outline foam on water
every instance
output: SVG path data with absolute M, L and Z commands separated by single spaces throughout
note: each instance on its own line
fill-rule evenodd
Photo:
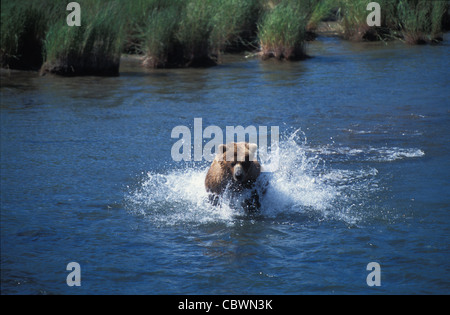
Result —
M 316 148 L 306 147 L 304 150 L 321 155 L 339 156 L 343 159 L 353 158 L 355 157 L 362 161 L 388 162 L 408 158 L 421 157 L 425 155 L 425 152 L 418 148 L 380 147 L 378 148 L 369 146 L 358 148 L 343 147 L 321 146 Z
M 362 160 L 387 162 L 410 157 L 419 157 L 425 154 L 420 149 L 378 148 L 313 148 L 308 145 L 305 136 L 299 129 L 289 135 L 280 137 L 279 147 L 262 160 L 262 168 L 272 165 L 267 163 L 277 154 L 280 164 L 270 172 L 263 172 L 255 185 L 260 195 L 261 209 L 258 215 L 275 219 L 286 214 L 305 215 L 321 220 L 325 219 L 340 220 L 350 224 L 358 223 L 362 218 L 360 212 L 354 209 L 363 206 L 370 194 L 379 189 L 376 168 L 367 166 L 357 169 L 334 169 L 328 166 L 327 158 L 333 159 L 336 155 L 352 156 Z M 148 172 L 137 186 L 129 191 L 126 197 L 127 208 L 134 214 L 142 215 L 154 224 L 161 225 L 194 225 L 212 223 L 234 224 L 240 219 L 248 215 L 240 204 L 247 196 L 237 197 L 226 192 L 222 198 L 220 206 L 214 206 L 209 202 L 204 183 L 208 165 L 201 166 L 188 166 L 182 169 L 174 169 L 164 173 Z

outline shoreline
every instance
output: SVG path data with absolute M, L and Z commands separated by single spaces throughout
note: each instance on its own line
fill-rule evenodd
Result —
M 88 73 L 90 74 L 72 75 L 62 75 L 49 72 L 42 72 L 41 70 L 29 69 L 17 69 L 4 67 L 0 67 L 0 73 L 2 77 L 9 75 L 12 73 L 21 73 L 28 72 L 35 73 L 40 76 L 44 76 L 48 75 L 69 77 L 86 76 L 111 77 L 120 76 L 121 72 L 120 69 L 121 65 L 128 63 L 141 66 L 143 70 L 150 71 L 154 70 L 158 71 L 162 70 L 185 69 L 195 69 L 195 67 L 183 67 L 161 68 L 149 68 L 144 66 L 143 63 L 147 55 L 143 54 L 137 54 L 121 53 L 120 60 L 119 70 L 117 75 L 107 75 Z M 358 41 L 353 41 L 343 38 L 343 27 L 339 22 L 333 21 L 327 22 L 320 22 L 314 33 L 314 37 L 307 43 L 313 43 L 319 38 L 336 38 L 344 42 L 350 42 L 356 44 L 379 43 L 384 42 L 399 43 L 404 41 L 400 39 L 392 39 L 384 41 L 372 41 L 368 40 Z M 252 51 L 230 52 L 226 52 L 221 55 L 220 60 L 216 65 L 221 65 L 229 63 L 231 59 L 240 59 L 240 57 L 247 59 L 259 58 L 262 62 L 266 62 L 269 60 L 263 58 L 260 49 L 256 49 Z M 300 60 L 300 62 L 315 56 L 313 55 L 306 55 L 309 57 Z M 450 31 L 445 31 L 442 37 L 447 37 Z M 291 61 L 275 60 L 279 62 L 293 62 Z M 199 68 L 210 68 L 215 66 L 210 66 L 208 67 L 196 67 Z M 409 46 L 413 47 L 416 45 L 411 45 Z
M 53 74 L 64 76 L 115 76 L 119 74 L 120 62 L 124 54 L 130 54 L 138 59 L 142 67 L 149 69 L 205 68 L 223 64 L 223 55 L 245 53 L 248 57 L 257 57 L 263 60 L 297 61 L 309 58 L 305 45 L 319 37 L 337 37 L 350 42 L 384 42 L 398 40 L 410 45 L 437 44 L 444 40 L 442 33 L 449 30 L 450 12 L 447 2 L 427 2 L 410 6 L 405 4 L 405 0 L 384 0 L 397 10 L 384 9 L 382 26 L 369 26 L 367 20 L 367 10 L 362 0 L 351 3 L 339 0 L 323 0 L 315 2 L 287 0 L 251 0 L 244 2 L 205 0 L 166 0 L 163 4 L 152 0 L 141 0 L 132 4 L 118 0 L 108 2 L 91 0 L 84 1 L 83 24 L 78 27 L 67 27 L 65 21 L 53 21 L 62 8 L 59 4 L 46 0 L 40 6 L 29 0 L 25 0 L 19 4 L 2 0 L 3 15 L 0 59 L 1 67 L 26 70 L 38 70 L 42 75 Z

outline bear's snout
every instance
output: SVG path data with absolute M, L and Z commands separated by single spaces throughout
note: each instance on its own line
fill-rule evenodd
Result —
M 244 177 L 244 171 L 243 167 L 239 164 L 238 164 L 234 167 L 233 178 L 237 181 L 242 181 L 242 180 Z

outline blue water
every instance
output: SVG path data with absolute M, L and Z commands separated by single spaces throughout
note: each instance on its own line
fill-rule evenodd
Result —
M 265 62 L 241 56 L 227 57 L 222 65 L 207 69 L 143 70 L 135 59 L 127 58 L 122 62 L 120 78 L 87 77 L 67 78 L 49 76 L 39 77 L 36 73 L 2 71 L 1 91 L 1 294 L 379 294 L 450 294 L 450 197 L 449 193 L 450 93 L 450 39 L 447 35 L 444 44 L 436 46 L 408 46 L 401 43 L 350 43 L 332 38 L 321 38 L 309 44 L 307 52 L 315 58 L 293 63 Z M 279 169 L 260 177 L 268 185 L 259 214 L 249 214 L 229 202 L 218 208 L 209 205 L 203 184 L 208 162 L 173 162 L 171 155 L 172 144 L 171 131 L 175 126 L 184 125 L 193 130 L 194 118 L 202 118 L 203 126 L 216 125 L 225 130 L 226 126 L 280 126 Z M 68 262 L 78 262 L 81 267 L 81 286 L 69 287 L 66 282 Z M 366 265 L 372 261 L 380 264 L 381 286 L 368 287 Z

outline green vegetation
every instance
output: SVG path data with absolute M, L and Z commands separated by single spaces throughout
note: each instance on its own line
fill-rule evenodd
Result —
M 79 2 L 83 9 L 82 22 L 80 27 L 67 27 L 65 19 L 50 25 L 45 38 L 46 60 L 41 70 L 43 72 L 48 72 L 66 75 L 84 75 L 88 74 L 105 75 L 118 75 L 123 37 L 122 19 L 120 3 L 117 1 L 110 1 L 106 3 L 102 3 L 96 0 L 83 0 Z M 58 4 L 65 6 L 65 3 L 61 2 Z
M 19 2 L 1 0 L 1 25 L 0 54 L 1 66 L 19 69 L 29 69 L 38 70 L 43 61 L 43 41 L 47 28 L 49 16 L 46 11 L 35 3 Z
M 216 6 L 215 12 L 211 22 L 213 26 L 211 36 L 212 48 L 214 53 L 218 54 L 222 51 L 239 51 L 247 49 L 251 49 L 256 45 L 257 31 L 257 23 L 263 10 L 262 5 L 263 0 L 249 0 L 245 1 L 239 0 L 218 0 Z
M 442 25 L 443 17 L 449 8 L 449 1 L 428 1 L 422 0 L 414 1 L 398 0 L 396 19 L 405 41 L 410 44 L 417 44 L 442 40 Z
M 448 23 L 449 1 L 407 0 L 377 0 L 381 7 L 381 27 L 369 27 L 366 22 L 369 13 L 366 9 L 368 0 L 140 0 L 78 0 L 82 9 L 80 26 L 69 27 L 66 23 L 68 0 L 44 0 L 40 1 L 26 0 L 1 0 L 1 36 L 0 59 L 2 67 L 37 70 L 66 75 L 94 74 L 99 75 L 118 75 L 121 53 L 142 54 L 144 66 L 154 68 L 208 66 L 220 63 L 222 53 L 260 49 L 261 59 L 274 58 L 281 60 L 298 60 L 306 57 L 305 42 L 319 29 L 323 19 L 334 19 L 343 29 L 342 37 L 352 41 L 400 39 L 410 44 L 431 43 L 441 40 L 444 22 Z
M 244 46 L 252 41 L 252 37 L 256 37 L 255 33 L 260 3 L 254 0 L 243 1 L 235 0 L 199 0 L 179 1 L 173 0 L 165 2 L 173 4 L 163 7 L 152 7 L 146 26 L 144 45 L 145 58 L 144 65 L 151 67 L 162 67 L 205 66 L 215 64 L 223 51 Z
M 336 6 L 336 5 L 335 1 L 325 0 L 319 0 L 314 3 L 310 3 L 309 7 L 310 7 L 311 14 L 308 20 L 307 27 L 307 31 L 315 31 L 322 20 L 330 18 L 332 15 L 332 11 Z
M 449 8 L 449 1 L 441 0 L 434 1 L 424 0 L 377 0 L 381 8 L 381 17 L 382 19 L 380 27 L 369 27 L 366 22 L 368 12 L 365 8 L 367 1 L 363 0 L 340 0 L 339 5 L 342 11 L 342 23 L 344 27 L 344 38 L 355 41 L 366 40 L 374 40 L 401 39 L 410 44 L 417 44 L 429 42 L 435 42 L 442 39 L 443 25 L 443 19 Z
M 300 1 L 283 1 L 267 12 L 258 26 L 258 32 L 262 56 L 263 60 L 274 56 L 277 59 L 283 59 L 290 60 L 301 59 L 305 57 L 304 44 L 306 37 L 306 26 L 308 19 L 308 12 L 303 9 Z
M 175 7 L 167 7 L 169 8 L 155 9 L 150 14 L 145 33 L 144 43 L 146 56 L 144 60 L 144 65 L 153 68 L 159 68 L 177 66 L 178 61 L 182 58 L 180 51 L 179 45 L 176 44 L 176 33 L 181 13 L 179 9 Z
M 1 62 L 3 67 L 19 69 L 30 69 L 66 75 L 81 75 L 85 74 L 108 75 L 117 75 L 123 39 L 123 15 L 121 14 L 122 2 L 118 0 L 108 2 L 92 0 L 78 0 L 82 8 L 82 25 L 78 27 L 68 27 L 66 23 L 66 17 L 69 13 L 66 9 L 68 2 L 64 0 L 46 0 L 40 1 L 24 0 L 20 1 L 2 0 L 1 33 Z
M 213 26 L 211 22 L 214 15 L 214 0 L 191 0 L 186 3 L 186 7 L 183 11 L 176 38 L 180 44 L 183 51 L 183 55 L 186 60 L 186 66 L 198 66 L 213 64 L 209 54 L 211 52 L 210 45 L 211 45 L 210 38 Z
M 126 33 L 124 41 L 124 46 L 123 48 L 125 53 L 133 53 L 140 54 L 144 53 L 144 42 L 148 33 L 149 26 L 148 23 L 152 21 L 152 15 L 154 15 L 154 11 L 178 5 L 182 5 L 183 0 L 134 0 L 130 1 L 122 0 L 123 4 L 122 13 L 127 16 L 124 22 L 123 29 L 124 27 Z
M 325 0 L 280 0 L 278 1 L 269 1 L 269 5 L 258 26 L 258 35 L 262 58 L 265 59 L 273 57 L 280 60 L 299 60 L 307 57 L 305 50 L 305 42 L 311 38 L 311 32 L 315 31 L 322 20 L 328 17 L 335 5 L 335 1 Z
M 367 24 L 366 20 L 368 13 L 366 9 L 367 1 L 363 0 L 340 0 L 339 5 L 342 11 L 343 18 L 342 19 L 342 23 L 344 30 L 344 37 L 349 40 L 358 41 L 366 38 L 368 34 L 366 34 L 371 28 Z

